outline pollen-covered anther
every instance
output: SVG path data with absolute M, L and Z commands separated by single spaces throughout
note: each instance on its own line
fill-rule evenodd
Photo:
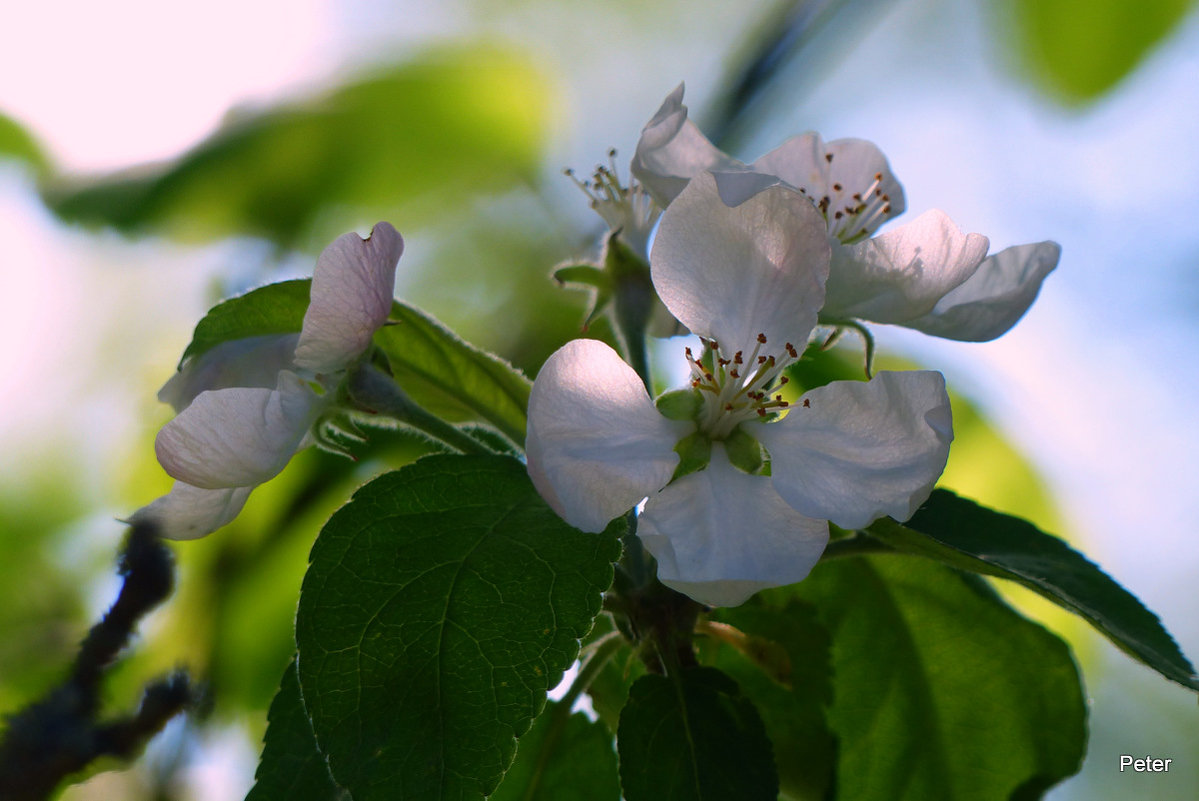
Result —
M 785 348 L 789 356 L 793 359 L 798 358 L 798 353 L 796 349 L 792 343 L 789 342 L 785 344 Z

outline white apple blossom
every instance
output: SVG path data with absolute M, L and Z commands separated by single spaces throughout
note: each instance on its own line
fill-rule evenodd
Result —
M 904 210 L 904 193 L 879 148 L 864 140 L 842 139 L 826 143 L 814 132 L 794 137 L 748 166 L 718 151 L 688 118 L 681 84 L 644 128 L 631 171 L 663 208 L 670 203 L 691 178 L 707 170 L 717 173 L 722 198 L 732 206 L 779 181 L 803 192 L 823 215 L 832 249 L 827 294 L 820 320 L 834 323 L 857 319 L 900 325 L 949 339 L 984 342 L 1002 335 L 1029 309 L 1045 277 L 1057 266 L 1061 247 L 1050 241 L 1012 247 L 988 257 L 989 240 L 980 234 L 962 232 L 942 211 L 932 209 L 906 224 L 876 236 L 879 227 Z
M 131 519 L 156 522 L 165 538 L 183 539 L 199 538 L 229 523 L 238 514 L 253 488 L 280 473 L 295 453 L 313 441 L 312 426 L 328 408 L 345 373 L 368 349 L 374 332 L 385 323 L 391 308 L 396 266 L 403 250 L 403 239 L 391 224 L 380 222 L 366 240 L 353 233 L 341 236 L 320 254 L 315 268 L 309 303 L 300 334 L 260 337 L 226 343 L 189 362 L 163 389 L 159 396 L 181 410 L 159 433 L 154 444 L 159 461 L 176 482 L 170 493 L 137 511 Z
M 573 340 L 550 357 L 535 381 L 530 401 L 527 446 L 529 476 L 548 503 L 568 522 L 586 531 L 601 531 L 610 520 L 649 497 L 639 520 L 639 536 L 657 560 L 660 580 L 707 605 L 736 605 L 760 589 L 796 582 L 805 577 L 828 543 L 828 520 L 847 528 L 859 528 L 884 515 L 906 520 L 927 497 L 944 466 L 952 436 L 949 404 L 941 374 L 927 371 L 881 373 L 868 382 L 836 382 L 808 392 L 789 405 L 778 389 L 809 338 L 824 298 L 830 247 L 823 217 L 791 188 L 777 186 L 757 193 L 734 208 L 722 202 L 711 174 L 694 178 L 665 212 L 653 247 L 651 267 L 654 286 L 669 310 L 704 341 L 711 359 L 685 352 L 698 405 L 691 420 L 671 420 L 660 414 L 633 370 L 608 346 L 595 340 Z M 697 435 L 712 447 L 706 468 L 677 476 L 680 441 Z M 744 472 L 734 451 L 746 435 L 769 451 L 770 476 Z

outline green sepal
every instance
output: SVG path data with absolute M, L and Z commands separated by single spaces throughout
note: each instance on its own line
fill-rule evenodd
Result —
M 684 421 L 696 420 L 703 406 L 702 396 L 698 390 L 688 388 L 669 391 L 662 394 L 654 402 L 656 407 L 660 414 L 671 420 Z
M 600 290 L 611 290 L 611 282 L 608 276 L 597 264 L 589 263 L 566 263 L 555 268 L 552 272 L 552 277 L 560 284 L 576 284 Z
M 618 282 L 631 277 L 642 278 L 648 278 L 650 270 L 649 264 L 618 238 L 618 232 L 612 232 L 605 239 L 602 261 L 607 272 Z
M 725 448 L 729 461 L 737 468 L 751 475 L 758 474 L 765 463 L 762 447 L 758 441 L 738 426 L 724 441 Z
M 680 461 L 670 481 L 674 481 L 684 476 L 705 469 L 711 460 L 711 442 L 704 433 L 696 431 L 680 440 L 673 450 L 680 455 Z

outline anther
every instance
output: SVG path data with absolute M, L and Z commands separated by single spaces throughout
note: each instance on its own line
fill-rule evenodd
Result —
M 802 404 L 804 408 L 810 408 L 811 404 L 810 405 L 810 400 L 805 398 Z
M 743 364 L 743 352 L 739 350 L 735 353 L 733 361 L 736 364 Z
M 834 183 L 833 187 L 834 191 L 839 192 L 841 192 L 843 187 L 840 183 Z
M 825 156 L 827 162 L 831 163 L 833 160 L 834 154 L 828 152 Z
M 759 333 L 757 337 L 757 341 L 762 344 L 767 344 L 767 339 L 764 333 Z
M 796 348 L 789 342 L 785 344 L 785 348 L 788 354 L 792 358 L 798 358 L 798 353 Z

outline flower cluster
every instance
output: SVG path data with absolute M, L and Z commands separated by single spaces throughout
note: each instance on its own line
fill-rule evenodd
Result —
M 391 308 L 396 266 L 403 250 L 403 239 L 391 224 L 380 222 L 365 241 L 355 233 L 344 234 L 321 253 L 315 268 L 310 298 L 299 335 L 265 336 L 225 343 L 192 360 L 164 386 L 159 398 L 174 404 L 179 414 L 158 433 L 154 447 L 161 465 L 177 481 L 169 493 L 134 513 L 132 520 L 156 522 L 162 535 L 176 540 L 201 537 L 229 523 L 239 513 L 253 488 L 278 474 L 296 453 L 319 437 L 313 426 L 331 409 L 347 370 L 368 350 L 373 334 L 385 323 Z
M 666 307 L 705 344 L 700 358 L 686 350 L 694 403 L 682 420 L 660 414 L 635 372 L 607 345 L 588 339 L 573 340 L 551 356 L 537 377 L 529 404 L 528 471 L 541 494 L 570 524 L 598 532 L 614 517 L 648 498 L 638 522 L 639 536 L 657 560 L 660 581 L 706 604 L 734 606 L 759 589 L 802 580 L 820 557 L 829 536 L 828 522 L 858 529 L 887 514 L 905 520 L 926 499 L 945 464 L 952 435 L 949 404 L 941 374 L 932 372 L 881 373 L 868 382 L 836 382 L 806 393 L 790 404 L 781 391 L 786 368 L 799 358 L 824 306 L 832 253 L 825 216 L 801 194 L 787 186 L 771 185 L 734 204 L 724 202 L 716 176 L 701 172 L 672 198 L 656 235 L 650 259 L 653 284 Z M 763 447 L 769 459 L 769 475 L 760 468 Z

